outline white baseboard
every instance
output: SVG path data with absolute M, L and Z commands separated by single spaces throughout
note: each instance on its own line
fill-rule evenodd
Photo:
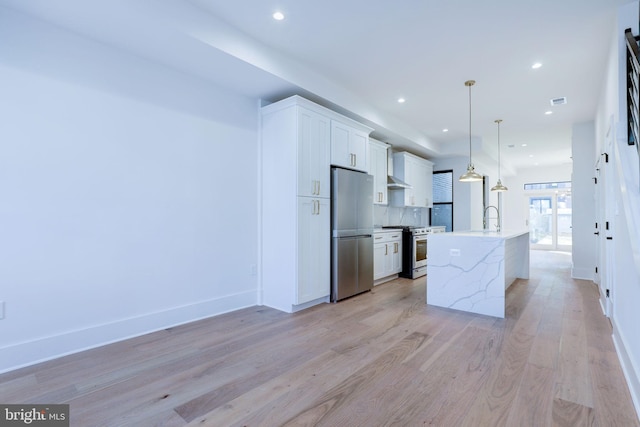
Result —
M 624 344 L 624 339 L 616 327 L 615 323 L 612 318 L 613 334 L 612 336 L 615 348 L 627 383 L 636 412 L 639 422 L 640 420 L 640 371 L 636 370 Z
M 592 269 L 586 268 L 574 268 L 576 267 L 572 268 L 571 274 L 572 278 L 576 279 L 580 279 L 593 281 L 594 279 L 594 272 Z
M 164 329 L 214 316 L 235 310 L 256 305 L 257 299 L 257 291 L 249 291 L 188 305 L 177 307 L 162 311 L 125 319 L 110 323 L 73 331 L 0 348 L 0 374 L 20 368 L 97 347 Z

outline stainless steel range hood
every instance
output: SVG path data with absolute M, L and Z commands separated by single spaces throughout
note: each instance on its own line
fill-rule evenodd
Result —
M 390 189 L 411 189 L 412 187 L 411 185 L 406 183 L 398 178 L 391 176 L 386 177 L 388 178 L 387 183 L 388 181 L 387 187 Z

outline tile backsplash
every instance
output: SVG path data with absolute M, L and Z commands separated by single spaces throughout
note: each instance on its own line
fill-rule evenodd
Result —
M 430 226 L 429 208 L 396 207 L 380 205 L 374 205 L 374 226 L 398 225 L 421 226 Z

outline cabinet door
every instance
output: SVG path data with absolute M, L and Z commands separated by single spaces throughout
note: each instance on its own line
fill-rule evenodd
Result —
M 427 169 L 426 165 L 423 161 L 415 160 L 415 167 L 413 179 L 415 181 L 414 188 L 414 205 L 420 207 L 426 207 L 426 191 Z
M 367 134 L 338 121 L 331 120 L 331 164 L 357 170 L 367 172 L 368 136 Z
M 300 304 L 330 295 L 330 220 L 329 199 L 298 197 L 298 280 L 296 292 L 296 304 Z
M 331 164 L 344 167 L 351 168 L 353 167 L 353 158 L 349 148 L 350 127 L 336 121 L 331 121 Z
M 374 243 L 374 280 L 386 277 L 386 255 L 387 251 L 385 243 Z
M 426 165 L 426 187 L 425 191 L 426 207 L 433 208 L 433 164 L 429 162 Z
M 350 151 L 353 155 L 353 168 L 359 170 L 367 172 L 368 168 L 369 137 L 366 133 L 356 130 L 352 130 L 350 134 L 350 139 L 349 143 Z
M 321 197 L 326 198 L 330 197 L 330 119 L 317 113 L 298 107 L 298 196 Z
M 405 182 L 412 186 L 412 188 L 404 190 L 405 206 L 416 206 L 416 196 L 418 193 L 418 182 L 417 184 L 416 179 L 418 172 L 418 166 L 417 161 L 410 157 L 404 155 L 404 178 Z
M 388 203 L 387 176 L 387 147 L 376 142 L 370 142 L 369 147 L 370 153 L 369 160 L 369 173 L 374 176 L 374 186 L 373 203 L 376 204 L 386 205 Z
M 393 257 L 394 243 L 392 242 L 388 242 L 386 243 L 385 244 L 386 249 L 385 264 L 385 276 L 388 276 L 394 274 L 393 271 L 393 261 L 394 261 Z
M 393 258 L 391 274 L 401 273 L 402 269 L 402 242 L 403 241 L 400 240 L 392 242 L 393 247 L 392 258 Z

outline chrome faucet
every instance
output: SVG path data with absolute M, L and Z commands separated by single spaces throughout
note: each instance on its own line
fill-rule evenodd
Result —
M 494 208 L 496 211 L 497 217 L 496 232 L 500 232 L 501 229 L 500 224 L 500 215 L 499 211 L 497 207 L 492 205 L 488 205 L 484 210 L 483 217 L 483 229 L 487 229 L 487 219 L 486 215 L 489 208 Z

